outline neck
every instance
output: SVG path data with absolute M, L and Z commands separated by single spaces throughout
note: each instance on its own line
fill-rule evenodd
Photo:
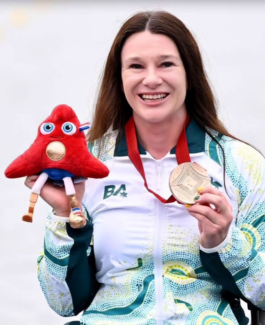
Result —
M 161 159 L 176 145 L 182 130 L 184 126 L 187 114 L 185 109 L 183 113 L 169 121 L 165 121 L 161 123 L 152 123 L 141 120 L 138 116 L 134 115 L 134 120 L 138 139 L 140 143 L 146 151 L 150 153 L 155 159 Z

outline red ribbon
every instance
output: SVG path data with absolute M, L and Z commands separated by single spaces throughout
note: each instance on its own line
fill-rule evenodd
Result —
M 138 171 L 141 175 L 144 181 L 144 184 L 147 190 L 163 203 L 171 203 L 177 200 L 171 195 L 167 200 L 163 198 L 159 195 L 150 189 L 148 187 L 143 166 L 138 149 L 137 139 L 133 117 L 131 117 L 129 121 L 126 123 L 125 128 L 126 141 L 128 150 L 128 154 L 130 159 Z M 190 119 L 188 114 L 186 118 L 185 124 L 178 140 L 176 147 L 176 159 L 179 164 L 192 161 L 190 159 L 186 135 L 186 127 L 188 126 Z

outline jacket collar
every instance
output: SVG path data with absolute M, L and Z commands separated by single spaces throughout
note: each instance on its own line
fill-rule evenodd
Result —
M 198 153 L 204 152 L 205 150 L 205 132 L 197 123 L 194 119 L 191 119 L 186 131 L 187 142 L 188 142 L 189 153 L 193 154 Z M 123 157 L 128 156 L 127 144 L 126 141 L 125 132 L 123 129 L 122 135 L 118 142 L 116 144 L 114 155 L 116 157 Z M 146 155 L 146 151 L 138 141 L 138 148 L 140 155 Z M 170 154 L 175 154 L 176 146 L 175 147 L 171 149 Z

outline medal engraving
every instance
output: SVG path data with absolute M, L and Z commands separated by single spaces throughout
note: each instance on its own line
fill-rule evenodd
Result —
M 46 153 L 49 158 L 50 159 L 54 161 L 58 161 L 62 159 L 65 155 L 66 151 L 66 149 L 63 143 L 58 141 L 54 141 L 50 143 L 49 143 L 47 147 L 46 148 Z
M 207 186 L 211 184 L 211 180 L 206 170 L 196 163 L 182 163 L 172 171 L 169 182 L 171 191 L 174 197 L 180 202 L 186 204 L 195 204 L 196 202 L 193 198 L 199 195 L 198 188 Z

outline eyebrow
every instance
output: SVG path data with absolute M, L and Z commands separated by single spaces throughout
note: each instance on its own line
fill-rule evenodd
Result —
M 159 59 L 165 60 L 163 59 L 177 59 L 178 61 L 179 57 L 172 55 L 161 55 L 160 54 Z
M 180 58 L 173 55 L 161 55 L 157 57 L 161 60 L 172 59 L 174 59 L 179 60 Z M 124 62 L 128 62 L 132 61 L 137 62 L 141 62 L 142 60 L 141 58 L 137 56 L 132 56 L 134 57 L 130 57 Z

